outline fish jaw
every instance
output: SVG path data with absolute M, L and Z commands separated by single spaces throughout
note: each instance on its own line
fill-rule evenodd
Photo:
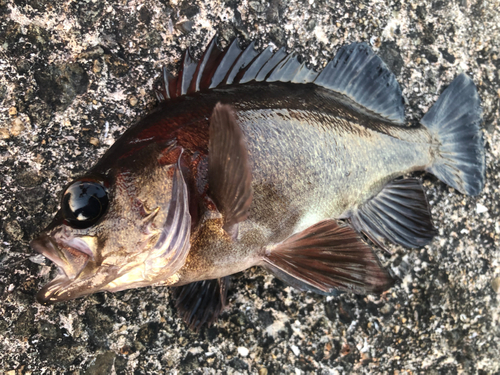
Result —
M 54 302 L 54 293 L 68 285 L 71 281 L 64 271 L 64 265 L 65 263 L 59 255 L 59 249 L 50 236 L 43 232 L 39 237 L 31 241 L 30 246 L 36 251 L 57 265 L 58 269 L 58 275 L 50 282 L 43 287 L 37 294 L 37 301 L 42 304 L 48 304 Z
M 74 299 L 94 293 L 106 290 L 104 286 L 117 277 L 118 269 L 117 267 L 109 267 L 109 269 L 105 271 L 102 270 L 98 273 L 86 278 L 70 279 L 59 269 L 59 274 L 50 282 L 43 287 L 38 293 L 36 298 L 39 303 L 47 305 Z
M 94 238 L 89 236 L 79 237 L 72 236 L 70 231 L 65 230 L 64 225 L 49 233 L 45 232 L 31 242 L 30 245 L 33 249 L 43 255 L 57 265 L 60 271 L 65 274 L 68 279 L 75 279 L 82 271 L 86 266 L 89 261 L 94 259 L 95 247 L 95 243 Z
M 45 305 L 74 299 L 94 293 L 105 291 L 115 292 L 132 288 L 145 287 L 161 282 L 164 286 L 166 281 L 183 265 L 175 261 L 169 262 L 174 255 L 178 255 L 178 251 L 172 250 L 167 260 L 162 257 L 150 259 L 152 254 L 149 248 L 147 241 L 142 244 L 143 249 L 131 254 L 124 254 L 120 252 L 102 257 L 102 249 L 97 248 L 97 237 L 73 235 L 71 230 L 63 225 L 51 231 L 43 233 L 29 244 L 35 251 L 43 255 L 57 266 L 57 276 L 42 288 L 37 295 L 37 301 Z M 164 268 L 160 270 L 153 269 L 152 264 L 158 267 L 159 263 L 164 264 Z M 189 237 L 185 246 L 189 247 Z M 114 241 L 110 241 L 112 246 Z
M 38 237 L 31 241 L 30 245 L 34 250 L 43 255 L 57 266 L 58 270 L 57 276 L 50 282 L 41 289 L 37 295 L 37 301 L 43 304 L 48 304 L 73 299 L 99 290 L 100 286 L 106 283 L 102 281 L 97 282 L 96 278 L 91 276 L 90 269 L 96 269 L 94 258 L 95 248 L 95 242 L 93 237 L 76 237 L 62 225 L 49 232 L 44 232 Z M 105 279 L 112 277 L 113 272 L 106 272 L 107 277 Z M 101 270 L 99 277 L 101 280 L 104 273 Z
M 43 287 L 37 294 L 37 301 L 44 305 L 75 299 L 87 295 L 103 291 L 117 291 L 130 288 L 150 285 L 152 281 L 144 280 L 144 260 L 145 254 L 131 257 L 125 265 L 116 264 L 107 261 L 97 263 L 91 254 L 97 251 L 92 245 L 94 237 L 73 237 L 67 229 L 62 226 L 50 232 L 45 232 L 31 242 L 30 246 L 36 251 L 52 261 L 57 267 L 58 272 L 55 278 Z

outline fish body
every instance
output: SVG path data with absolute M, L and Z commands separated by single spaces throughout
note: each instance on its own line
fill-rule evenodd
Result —
M 390 286 L 392 281 L 360 234 L 381 245 L 387 240 L 414 248 L 429 242 L 435 232 L 423 190 L 416 179 L 395 179 L 419 169 L 429 171 L 466 194 L 478 194 L 484 183 L 484 152 L 479 127 L 481 112 L 475 86 L 466 75 L 459 76 L 417 126 L 403 126 L 401 90 L 381 60 L 364 43 L 345 47 L 322 73 L 312 72 L 290 55 L 242 50 L 234 43 L 221 53 L 212 41 L 200 62 L 193 62 L 187 54 L 177 79 L 166 74 L 157 92 L 162 102 L 158 109 L 127 131 L 91 170 L 66 188 L 61 209 L 54 221 L 31 245 L 58 265 L 62 273 L 40 291 L 39 300 L 52 303 L 103 290 L 113 291 L 151 285 L 173 285 L 177 304 L 185 320 L 194 328 L 214 320 L 224 306 L 229 275 L 259 264 L 296 288 L 329 294 L 337 290 L 361 293 L 379 292 Z M 74 209 L 80 201 L 84 215 Z
M 179 271 L 179 284 L 221 277 L 238 272 L 258 263 L 258 251 L 270 244 L 278 243 L 322 220 L 348 218 L 349 211 L 379 192 L 387 183 L 397 177 L 432 164 L 432 138 L 424 126 L 409 128 L 374 119 L 352 110 L 348 112 L 341 98 L 335 99 L 327 89 L 312 85 L 297 88 L 291 83 L 258 83 L 197 95 L 197 112 L 192 111 L 192 98 L 181 97 L 175 103 L 167 102 L 158 113 L 136 125 L 142 132 L 129 138 L 125 135 L 117 144 L 116 149 L 128 148 L 124 143 L 135 145 L 156 144 L 160 141 L 150 134 L 162 134 L 163 123 L 183 124 L 178 134 L 174 131 L 169 134 L 172 138 L 160 142 L 174 142 L 183 148 L 191 175 L 196 177 L 191 191 L 197 188 L 195 202 L 201 199 L 208 184 L 207 170 L 194 168 L 207 163 L 209 119 L 215 106 L 219 102 L 231 105 L 234 109 L 238 123 L 245 135 L 252 177 L 253 199 L 248 218 L 240 226 L 240 240 L 223 246 L 219 236 L 214 237 L 220 245 L 215 252 L 209 249 L 214 246 L 202 242 L 199 249 L 192 246 L 185 267 Z M 105 159 L 90 172 L 102 175 L 116 166 L 108 165 Z M 189 112 L 191 125 L 185 126 L 182 117 Z M 200 160 L 187 160 L 187 155 L 192 155 Z M 134 161 L 124 158 L 126 164 L 135 165 Z M 142 164 L 133 172 L 141 174 Z M 109 160 L 116 160 L 110 151 Z M 198 266 L 203 263 L 203 273 Z

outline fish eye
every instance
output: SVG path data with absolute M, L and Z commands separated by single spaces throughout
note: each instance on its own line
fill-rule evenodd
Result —
M 79 180 L 68 186 L 63 195 L 62 199 L 61 208 L 66 224 L 76 229 L 84 229 L 89 227 L 96 223 L 104 214 L 108 206 L 109 200 L 106 188 L 100 183 L 96 181 L 86 180 Z

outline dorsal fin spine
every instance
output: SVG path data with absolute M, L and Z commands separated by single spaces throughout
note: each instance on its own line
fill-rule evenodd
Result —
M 212 55 L 214 48 L 217 49 L 216 42 L 217 44 L 217 37 L 214 37 L 205 51 L 202 57 L 199 61 L 197 65 L 196 70 L 188 91 L 189 93 L 193 93 L 199 91 L 200 91 L 200 82 L 202 78 L 205 69 Z
M 265 81 L 269 74 L 277 64 L 279 64 L 287 55 L 284 48 L 280 48 L 279 50 L 275 52 L 271 58 L 267 61 L 259 71 L 256 77 L 255 78 L 256 81 Z
M 295 54 L 286 54 L 284 47 L 274 52 L 270 46 L 259 53 L 255 51 L 253 41 L 243 52 L 238 46 L 238 40 L 233 41 L 223 52 L 217 46 L 217 39 L 213 38 L 199 62 L 194 60 L 188 50 L 184 53 L 182 66 L 177 78 L 163 77 L 165 90 L 156 90 L 157 97 L 166 99 L 194 93 L 198 91 L 238 83 L 242 84 L 253 80 L 273 82 L 313 83 L 324 88 L 344 95 L 370 111 L 396 124 L 402 124 L 404 120 L 404 110 L 402 93 L 394 75 L 366 43 L 355 43 L 342 47 L 321 72 L 317 72 L 300 63 Z
M 287 55 L 270 73 L 266 81 L 271 82 L 278 81 L 285 82 L 289 82 L 293 79 L 300 69 L 301 65 L 297 58 L 296 54 L 292 53 Z
M 271 58 L 272 54 L 272 50 L 270 46 L 259 53 L 252 61 L 252 62 L 247 65 L 246 68 L 241 71 L 241 76 L 239 73 L 237 76 L 237 83 L 243 84 L 250 81 L 255 79 L 258 73 L 266 62 Z
M 226 77 L 223 83 L 228 85 L 233 83 L 238 73 L 242 72 L 255 58 L 259 54 L 254 48 L 255 43 L 253 40 L 248 47 L 242 51 L 231 68 Z
M 177 83 L 178 79 L 176 77 L 172 76 L 171 76 L 166 84 L 168 86 L 169 94 L 171 98 L 175 98 L 178 96 L 177 93 Z
M 220 56 L 220 60 L 215 71 L 212 76 L 210 81 L 209 89 L 216 87 L 224 81 L 228 76 L 231 72 L 233 67 L 237 62 L 243 51 L 238 44 L 238 39 L 234 39 L 232 43 L 228 46 Z
M 309 83 L 313 82 L 315 80 L 319 73 L 311 69 L 307 68 L 305 61 L 304 63 L 302 63 L 297 73 L 291 81 L 293 83 L 301 83 L 299 84 Z
M 164 67 L 163 70 L 163 77 L 164 85 L 163 85 L 165 100 L 170 99 L 169 84 L 168 84 L 172 77 L 172 76 L 168 70 Z
M 193 59 L 188 49 L 184 54 L 183 62 L 182 66 L 182 70 L 179 74 L 181 80 L 177 79 L 177 96 L 186 95 L 192 80 L 197 66 L 197 62 Z
M 213 45 L 205 65 L 200 70 L 201 78 L 199 84 L 196 91 L 205 90 L 210 87 L 210 82 L 212 82 L 212 78 L 220 65 L 221 62 L 227 52 L 227 48 L 223 51 L 217 47 L 217 40 L 215 37 L 212 41 Z

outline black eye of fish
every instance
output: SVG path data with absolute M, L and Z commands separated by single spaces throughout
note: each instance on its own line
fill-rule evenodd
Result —
M 90 227 L 94 224 L 103 216 L 106 211 L 109 201 L 106 189 L 103 185 L 95 181 L 76 181 L 68 187 L 64 193 L 62 200 L 62 212 L 65 220 L 68 225 L 74 228 L 83 229 Z

